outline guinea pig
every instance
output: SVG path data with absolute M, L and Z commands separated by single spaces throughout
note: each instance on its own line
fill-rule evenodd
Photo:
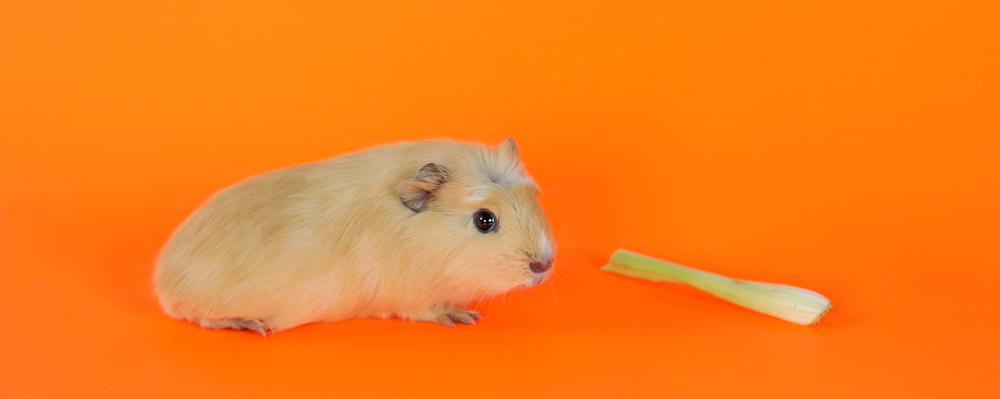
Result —
M 518 288 L 539 285 L 550 275 L 554 252 L 551 229 L 537 198 L 540 189 L 521 164 L 515 142 L 510 139 L 495 147 L 444 140 L 415 141 L 380 146 L 318 162 L 289 167 L 246 179 L 213 195 L 178 227 L 158 255 L 154 277 L 156 294 L 164 311 L 172 317 L 188 320 L 210 329 L 247 329 L 266 334 L 314 322 L 327 322 L 355 318 L 398 318 L 452 326 L 456 323 L 474 324 L 481 316 L 466 306 L 473 302 Z

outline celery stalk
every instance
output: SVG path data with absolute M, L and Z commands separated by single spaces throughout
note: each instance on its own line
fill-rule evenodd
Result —
M 609 263 L 602 270 L 658 282 L 673 282 L 687 284 L 740 306 L 794 323 L 802 325 L 816 324 L 829 310 L 832 306 L 829 300 L 816 292 L 792 286 L 736 279 L 670 262 L 657 259 L 623 249 L 619 249 L 613 254 Z

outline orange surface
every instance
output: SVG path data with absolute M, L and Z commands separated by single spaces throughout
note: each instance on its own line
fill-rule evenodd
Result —
M 996 307 L 1000 213 L 1000 3 L 993 1 L 909 2 L 684 1 L 650 2 L 418 2 L 108 1 L 66 2 L 0 1 L 0 336 L 0 397 L 351 397 L 355 396 L 498 397 L 869 397 L 1000 398 L 1000 331 Z M 427 324 L 366 320 L 303 327 L 265 338 L 246 333 L 209 331 L 162 316 L 151 293 L 152 258 L 175 225 L 211 192 L 252 174 L 395 140 L 439 136 L 495 142 L 508 135 L 518 138 L 525 161 L 541 185 L 560 249 L 554 280 L 478 306 L 486 318 L 479 326 L 449 329 Z M 835 302 L 834 311 L 817 327 L 800 327 L 739 309 L 684 287 L 652 284 L 603 273 L 597 269 L 618 246 L 737 276 L 800 285 L 824 293 Z

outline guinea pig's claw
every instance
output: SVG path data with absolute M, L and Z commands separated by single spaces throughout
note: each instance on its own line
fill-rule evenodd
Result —
M 262 335 L 262 336 L 266 336 L 273 331 L 260 320 L 249 320 L 238 319 L 236 322 L 239 329 L 251 330 L 256 332 Z
M 441 315 L 436 318 L 435 321 L 438 324 L 447 327 L 453 327 L 456 325 L 455 324 L 448 315 Z
M 256 319 L 243 319 L 234 318 L 230 319 L 199 320 L 197 321 L 202 327 L 214 329 L 223 329 L 246 330 L 254 331 L 264 336 L 266 336 L 275 332 L 265 321 Z
M 456 323 L 471 325 L 476 324 L 476 320 L 483 318 L 478 312 L 471 310 L 451 309 L 443 312 L 442 314 L 435 318 L 435 322 L 446 327 L 454 327 Z

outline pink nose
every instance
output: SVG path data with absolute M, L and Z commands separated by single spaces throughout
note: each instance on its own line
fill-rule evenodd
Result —
M 552 265 L 552 261 L 551 260 L 547 261 L 534 261 L 530 262 L 529 266 L 531 270 L 535 273 L 542 273 L 550 269 Z

